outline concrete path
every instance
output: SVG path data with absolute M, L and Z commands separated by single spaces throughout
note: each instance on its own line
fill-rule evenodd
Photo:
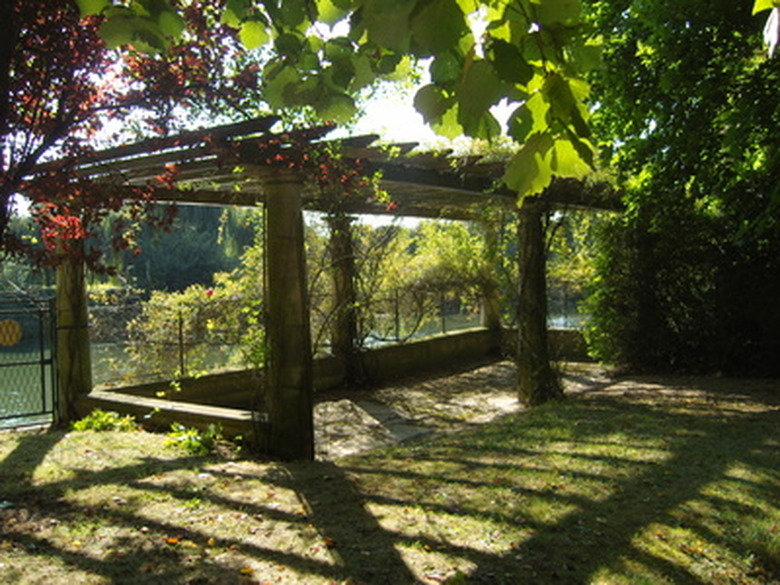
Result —
M 315 430 L 315 446 L 317 458 L 327 460 L 372 449 L 377 447 L 389 445 L 428 433 L 430 429 L 420 426 L 410 419 L 404 417 L 389 406 L 378 401 L 341 399 L 341 400 L 323 402 L 316 405 L 314 410 Z

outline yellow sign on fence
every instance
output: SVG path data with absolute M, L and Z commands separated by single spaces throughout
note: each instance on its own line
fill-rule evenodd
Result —
M 8 347 L 16 345 L 21 341 L 23 333 L 21 327 L 18 322 L 14 320 L 7 319 L 0 322 L 0 346 L 4 346 Z

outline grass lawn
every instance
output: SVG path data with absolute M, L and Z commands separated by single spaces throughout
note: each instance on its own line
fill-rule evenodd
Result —
M 633 378 L 608 382 L 559 402 L 452 433 L 435 433 L 421 440 L 329 462 L 281 464 L 228 455 L 190 456 L 167 444 L 165 436 L 136 432 L 3 433 L 0 441 L 0 583 L 218 583 L 394 584 L 419 583 L 601 583 L 648 584 L 669 583 L 780 584 L 780 381 Z

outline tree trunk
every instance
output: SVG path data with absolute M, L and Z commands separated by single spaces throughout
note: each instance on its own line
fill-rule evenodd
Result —
M 543 201 L 537 197 L 525 197 L 519 212 L 519 259 L 520 277 L 519 282 L 517 363 L 518 373 L 518 396 L 521 403 L 532 406 L 563 397 L 561 387 L 550 363 L 548 347 L 546 318 L 547 311 L 545 270 L 546 266 L 544 233 L 542 223 L 544 208 Z
M 301 182 L 295 177 L 279 177 L 277 182 L 268 182 L 266 194 L 266 303 L 267 321 L 266 325 L 267 359 L 267 403 L 269 418 L 268 450 L 271 455 L 284 460 L 312 460 L 314 452 L 311 340 L 309 306 L 305 268 L 304 233 L 301 205 Z
M 5 154 L 7 134 L 8 135 L 11 94 L 11 64 L 17 40 L 18 29 L 12 0 L 0 0 L 0 151 Z M 9 219 L 9 201 L 15 190 L 15 186 L 0 180 L 0 249 L 4 248 L 6 239 L 5 235 Z M 0 176 L 6 177 L 9 161 L 0 156 Z
M 355 261 L 351 225 L 353 218 L 340 214 L 329 217 L 330 233 L 330 250 L 332 262 L 333 289 L 335 304 L 335 313 L 331 328 L 331 346 L 333 355 L 343 361 L 345 374 L 344 383 L 348 386 L 355 386 L 360 384 L 362 376 L 360 367 L 358 337 L 357 292 L 355 286 Z
M 482 299 L 482 325 L 496 334 L 499 341 L 502 327 L 499 298 L 499 289 L 497 279 L 497 267 L 500 255 L 499 244 L 499 233 L 498 226 L 500 219 L 493 217 L 494 221 L 481 221 L 479 225 L 485 239 L 484 260 L 487 267 L 483 276 L 481 285 Z

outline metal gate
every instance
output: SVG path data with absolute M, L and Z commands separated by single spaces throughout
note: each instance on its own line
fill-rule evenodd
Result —
M 54 299 L 40 299 L 14 295 L 0 297 L 0 428 L 7 428 L 51 423 L 55 411 L 56 401 L 55 337 L 56 333 Z

